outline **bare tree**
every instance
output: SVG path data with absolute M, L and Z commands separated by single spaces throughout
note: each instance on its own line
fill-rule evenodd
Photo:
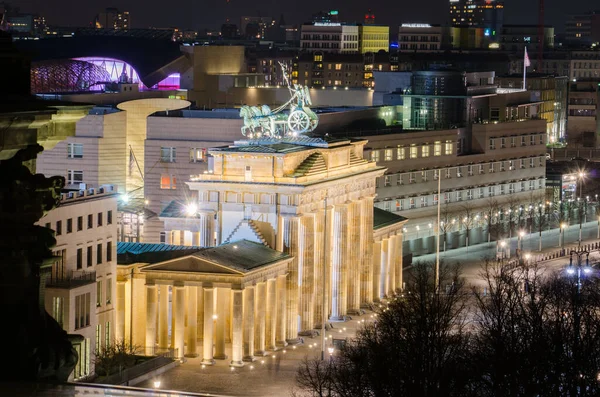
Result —
M 487 263 L 484 267 L 482 274 L 486 287 L 486 294 L 476 294 L 475 325 L 473 352 L 473 360 L 478 373 L 475 377 L 477 383 L 476 388 L 481 396 L 595 396 L 600 392 L 597 379 L 600 357 L 600 338 L 597 334 L 600 330 L 600 321 L 597 315 L 600 305 L 597 281 L 591 280 L 581 284 L 560 274 L 542 271 L 534 266 L 528 267 L 507 268 Z
M 466 238 L 465 243 L 468 250 L 469 244 L 469 235 L 471 231 L 475 225 L 476 219 L 476 214 L 474 208 L 472 204 L 468 202 L 461 206 L 460 217 L 459 221 L 464 229 L 466 234 Z
M 443 236 L 443 252 L 447 251 L 446 250 L 447 242 L 447 234 L 452 231 L 455 225 L 456 224 L 452 222 L 454 214 L 451 212 L 449 204 L 445 203 L 441 211 L 440 216 L 440 232 Z
M 488 243 L 490 243 L 492 239 L 492 235 L 494 236 L 494 240 L 498 238 L 499 216 L 500 207 L 497 200 L 492 197 L 488 198 L 485 210 L 484 217 L 487 227 Z
M 386 307 L 377 312 L 376 321 L 368 324 L 358 331 L 356 337 L 335 354 L 330 364 L 305 361 L 300 368 L 297 385 L 311 396 L 353 397 L 358 396 L 411 396 L 422 397 L 445 396 L 469 396 L 471 370 L 469 366 L 469 336 L 466 330 L 467 306 L 464 284 L 456 268 L 441 266 L 440 284 L 448 287 L 441 290 L 436 289 L 432 264 L 417 264 L 407 279 L 407 287 L 402 295 L 394 296 Z
M 139 346 L 132 345 L 123 339 L 115 341 L 111 344 L 95 352 L 95 370 L 97 375 L 102 376 L 108 376 L 115 373 L 120 372 L 127 368 L 131 367 L 136 364 L 137 356 L 141 350 Z

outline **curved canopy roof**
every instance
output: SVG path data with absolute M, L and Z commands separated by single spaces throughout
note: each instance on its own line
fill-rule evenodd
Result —
M 114 36 L 73 36 L 75 37 L 56 38 L 37 40 L 25 40 L 16 42 L 15 47 L 29 54 L 33 62 L 52 60 L 91 57 L 103 57 L 121 60 L 133 66 L 138 73 L 143 83 L 148 87 L 153 86 L 173 73 L 182 73 L 192 65 L 187 57 L 181 53 L 179 45 L 169 40 L 140 37 Z

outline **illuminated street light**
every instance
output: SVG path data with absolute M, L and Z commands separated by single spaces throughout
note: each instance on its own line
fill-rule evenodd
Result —
M 156 389 L 160 388 L 161 384 L 161 381 L 159 380 L 155 380 L 153 383 L 154 388 Z

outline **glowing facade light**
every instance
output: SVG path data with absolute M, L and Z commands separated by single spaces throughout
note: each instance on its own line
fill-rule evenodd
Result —
M 193 216 L 197 214 L 198 208 L 196 204 L 192 203 L 191 203 L 187 205 L 185 209 L 186 213 L 189 216 Z

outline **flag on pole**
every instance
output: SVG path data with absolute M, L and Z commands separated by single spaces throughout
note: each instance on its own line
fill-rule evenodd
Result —
M 524 67 L 528 67 L 531 66 L 531 63 L 527 52 L 527 48 L 525 46 L 524 53 Z

